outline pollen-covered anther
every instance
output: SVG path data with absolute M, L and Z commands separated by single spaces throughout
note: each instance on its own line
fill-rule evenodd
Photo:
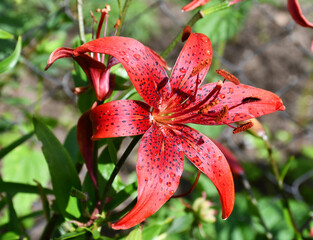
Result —
M 120 26 L 120 19 L 118 19 L 117 18 L 116 23 L 114 26 L 115 30 L 116 29 Z
M 205 59 L 199 64 L 195 67 L 193 69 L 190 75 L 190 77 L 192 77 L 200 73 L 204 68 L 210 64 L 211 60 L 212 59 L 206 58 L 208 59 Z
M 235 134 L 246 130 L 251 128 L 252 126 L 253 128 L 253 122 L 250 121 L 250 122 L 245 123 L 240 125 L 236 128 L 233 130 L 233 134 Z
M 217 122 L 219 122 L 227 115 L 229 108 L 226 104 L 218 114 L 215 120 Z
M 199 114 L 207 113 L 211 108 L 219 103 L 219 100 L 214 100 L 216 101 L 213 101 L 201 107 L 200 108 L 198 111 Z
M 239 85 L 240 83 L 239 79 L 237 78 L 233 75 L 229 73 L 223 69 L 217 69 L 216 72 L 225 79 L 235 84 L 235 85 Z

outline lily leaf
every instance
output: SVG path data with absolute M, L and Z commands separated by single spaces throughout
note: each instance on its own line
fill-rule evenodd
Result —
M 1 29 L 0 30 L 0 39 L 12 39 L 14 36 L 12 34 Z
M 20 56 L 21 51 L 22 47 L 22 40 L 20 36 L 19 35 L 18 39 L 14 52 L 8 57 L 2 61 L 0 63 L 0 74 L 8 71 L 13 68 L 16 64 Z
M 73 216 L 73 213 L 77 218 L 77 212 L 67 212 L 66 209 L 73 209 L 73 199 L 70 199 L 70 193 L 73 186 L 77 189 L 81 189 L 81 186 L 79 178 L 73 162 L 67 150 L 63 147 L 59 141 L 54 135 L 49 128 L 35 118 L 34 117 L 33 122 L 35 128 L 35 132 L 38 138 L 43 144 L 42 151 L 48 164 L 49 169 L 54 193 L 56 198 L 56 202 L 59 209 L 64 216 Z

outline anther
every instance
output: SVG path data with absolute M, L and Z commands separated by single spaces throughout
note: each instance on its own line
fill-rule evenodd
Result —
M 193 69 L 190 75 L 190 77 L 192 77 L 198 74 L 207 66 L 211 63 L 211 59 L 210 58 L 206 58 L 208 59 L 205 59 L 199 64 L 195 67 Z
M 216 101 L 213 101 L 203 106 L 199 109 L 198 113 L 201 114 L 205 113 L 205 111 L 207 111 L 211 109 L 211 108 L 219 103 L 219 100 L 214 100 Z
M 252 126 L 253 128 L 253 122 L 250 121 L 250 122 L 245 123 L 240 125 L 236 128 L 233 130 L 233 134 L 235 134 L 246 130 L 251 128 Z
M 239 85 L 240 83 L 240 81 L 233 75 L 229 73 L 223 69 L 217 69 L 216 72 L 225 79 L 235 84 L 235 85 Z
M 226 104 L 218 114 L 216 118 L 215 119 L 216 122 L 220 122 L 227 114 L 229 109 L 227 105 Z
M 242 104 L 250 103 L 255 102 L 261 101 L 261 99 L 257 97 L 247 97 L 243 99 L 242 100 Z

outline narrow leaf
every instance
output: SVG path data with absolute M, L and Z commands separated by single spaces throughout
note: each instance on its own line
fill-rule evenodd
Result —
M 0 30 L 0 39 L 12 39 L 14 36 L 12 34 L 1 29 Z
M 56 202 L 59 209 L 64 216 L 68 216 L 69 212 L 66 212 L 67 205 L 69 204 L 71 188 L 74 187 L 78 189 L 81 189 L 80 181 L 74 165 L 69 154 L 59 141 L 49 129 L 35 118 L 34 117 L 33 122 L 35 128 L 35 132 L 38 138 L 43 144 L 42 149 L 43 153 L 48 164 L 49 169 L 54 193 L 56 198 Z
M 0 185 L 0 192 L 5 192 L 13 195 L 17 193 L 29 193 L 38 194 L 38 187 L 34 185 L 30 185 L 21 183 L 10 182 L 2 181 Z M 45 188 L 42 189 L 44 194 L 53 194 L 52 190 Z
M 13 142 L 9 145 L 0 150 L 0 158 L 1 160 L 4 156 L 24 142 L 33 136 L 34 132 L 31 132 L 25 135 Z
M 129 232 L 131 233 L 127 236 L 126 240 L 142 240 L 142 230 L 140 228 L 136 228 L 138 229 L 134 229 L 133 231 Z
M 0 63 L 0 74 L 10 70 L 11 69 L 15 66 L 20 56 L 21 51 L 22 47 L 22 43 L 21 38 L 19 35 L 18 39 L 14 52 L 8 57 L 2 61 Z
M 47 197 L 47 196 L 44 192 L 44 188 L 42 186 L 38 181 L 34 180 L 36 182 L 40 196 L 43 208 L 44 214 L 47 222 L 48 220 L 49 222 L 50 216 L 50 210 L 49 203 Z
M 117 162 L 117 151 L 113 142 L 111 139 L 107 139 L 108 149 L 111 160 L 115 165 Z

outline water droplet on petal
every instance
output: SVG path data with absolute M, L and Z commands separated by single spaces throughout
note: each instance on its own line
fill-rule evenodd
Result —
M 129 61 L 130 60 L 126 57 L 122 58 L 122 60 L 124 60 L 127 64 Z
M 186 69 L 184 68 L 180 68 L 180 72 L 182 73 L 186 73 Z
M 162 183 L 163 182 L 162 178 L 159 178 L 159 182 Z
M 135 71 L 137 70 L 136 67 L 132 67 L 132 70 Z
M 233 88 L 229 88 L 229 93 L 233 93 L 234 91 L 234 89 Z
M 173 195 L 174 194 L 174 190 L 170 190 L 170 194 Z
M 208 38 L 206 36 L 202 36 L 204 37 L 201 37 L 201 40 L 206 43 L 208 42 Z
M 119 54 L 123 56 L 126 55 L 126 52 L 122 51 L 119 51 Z
M 184 75 L 180 75 L 179 78 L 179 80 L 182 80 L 184 77 Z
M 143 169 L 141 168 L 143 167 L 139 166 L 137 168 L 139 171 Z
M 170 175 L 171 178 L 174 178 L 175 177 L 175 173 L 171 172 Z
M 223 160 L 222 159 L 222 155 L 219 155 L 217 159 L 219 161 Z
M 141 56 L 139 54 L 135 54 L 133 55 L 135 59 L 140 60 Z
M 226 98 L 225 97 L 225 94 L 219 94 L 219 98 L 222 99 Z
M 171 186 L 171 182 L 167 182 L 166 184 L 169 188 Z

